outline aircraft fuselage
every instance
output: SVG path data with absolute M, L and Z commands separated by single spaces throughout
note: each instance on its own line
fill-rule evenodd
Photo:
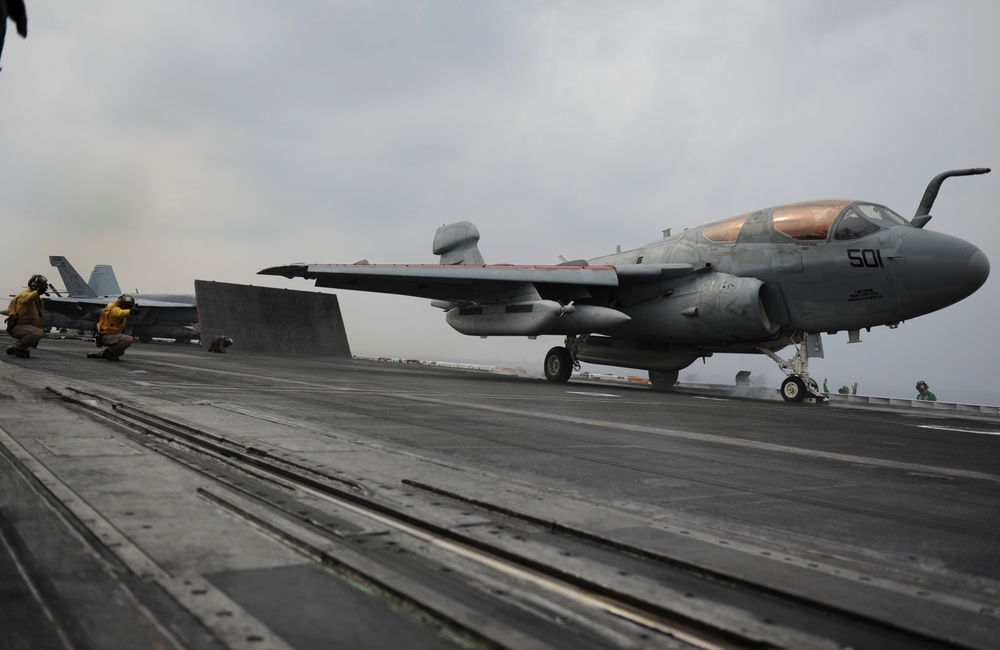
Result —
M 614 299 L 631 320 L 608 334 L 618 338 L 661 343 L 707 345 L 768 340 L 782 331 L 831 332 L 890 325 L 937 310 L 966 298 L 984 283 L 990 270 L 986 256 L 974 245 L 949 235 L 916 228 L 882 206 L 851 201 L 824 201 L 772 208 L 692 229 L 633 250 L 589 260 L 592 265 L 656 265 L 687 263 L 696 268 L 690 275 L 653 284 L 647 282 L 633 286 L 623 283 Z M 796 212 L 818 231 L 794 230 L 788 225 Z M 860 218 L 862 225 L 879 226 L 861 235 L 849 226 Z M 885 216 L 877 225 L 862 216 L 864 211 Z M 774 215 L 781 219 L 776 229 Z

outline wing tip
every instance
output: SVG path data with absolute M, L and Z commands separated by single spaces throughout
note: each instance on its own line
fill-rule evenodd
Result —
M 257 272 L 258 275 L 265 275 L 282 276 L 287 278 L 304 277 L 306 276 L 308 265 L 301 263 L 268 267 Z

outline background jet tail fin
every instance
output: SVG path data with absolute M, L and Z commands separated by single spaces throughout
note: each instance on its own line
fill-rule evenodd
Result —
M 485 261 L 478 248 L 477 242 L 480 238 L 480 233 L 475 225 L 467 221 L 462 221 L 456 223 L 444 225 L 437 229 L 434 237 L 433 248 L 433 253 L 440 256 L 440 265 L 485 265 Z
M 122 293 L 111 265 L 97 264 L 94 268 L 88 283 L 92 290 L 99 296 L 118 296 Z
M 98 297 L 94 291 L 83 279 L 65 257 L 61 256 L 49 256 L 50 264 L 58 270 L 65 286 L 67 292 L 70 297 L 87 298 Z

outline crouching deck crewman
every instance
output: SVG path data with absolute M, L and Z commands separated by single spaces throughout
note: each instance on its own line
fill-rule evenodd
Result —
M 214 337 L 207 352 L 221 353 L 225 353 L 227 348 L 233 344 L 233 339 L 224 335 Z
M 115 301 L 107 305 L 102 312 L 97 327 L 97 346 L 107 348 L 101 352 L 89 353 L 87 358 L 102 358 L 116 361 L 133 342 L 134 338 L 124 333 L 128 317 L 139 315 L 139 310 L 134 297 L 128 294 L 123 294 Z
M 14 344 L 6 350 L 7 354 L 23 358 L 30 357 L 29 347 L 37 347 L 38 343 L 44 336 L 43 324 L 44 306 L 41 296 L 47 294 L 48 286 L 47 277 L 37 274 L 30 277 L 28 284 L 28 289 L 20 293 L 12 299 L 8 307 L 7 331 L 14 340 Z

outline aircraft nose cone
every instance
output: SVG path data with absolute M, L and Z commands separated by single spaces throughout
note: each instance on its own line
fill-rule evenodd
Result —
M 980 249 L 966 241 L 941 233 L 914 229 L 904 235 L 899 247 L 897 273 L 903 304 L 911 317 L 929 313 L 960 301 L 978 290 L 985 282 L 989 274 L 990 267 L 988 259 Z
M 986 256 L 982 251 L 977 249 L 970 259 L 968 266 L 967 285 L 970 289 L 970 294 L 978 289 L 985 284 L 990 272 L 990 264 Z

